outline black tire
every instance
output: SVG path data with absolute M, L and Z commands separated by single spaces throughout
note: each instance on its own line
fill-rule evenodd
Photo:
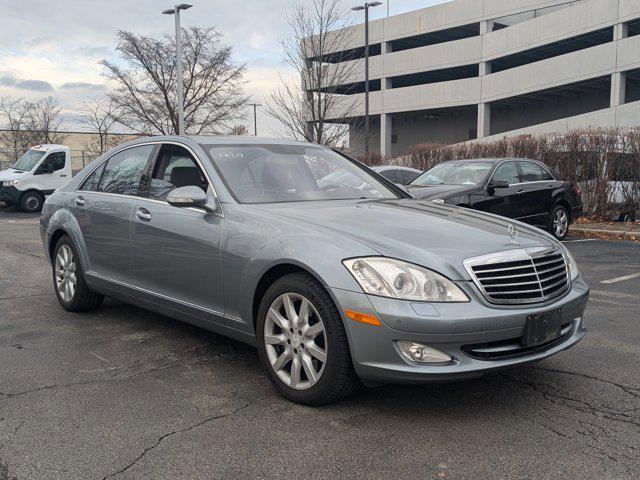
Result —
M 618 221 L 621 222 L 634 222 L 636 221 L 635 214 L 631 212 L 626 212 L 628 213 L 623 213 L 619 215 Z
M 552 210 L 549 219 L 548 230 L 556 239 L 560 240 L 564 240 L 568 234 L 570 222 L 571 221 L 569 212 L 565 206 L 561 205 L 556 205 Z M 566 220 L 566 224 L 564 229 L 558 228 L 556 224 L 557 217 L 563 215 Z
M 40 192 L 36 191 L 26 191 L 20 198 L 19 204 L 19 208 L 24 212 L 33 213 L 41 211 L 44 203 L 44 196 Z
M 342 319 L 331 297 L 324 287 L 311 276 L 305 273 L 295 273 L 284 276 L 272 284 L 263 297 L 259 309 L 256 328 L 257 340 L 260 357 L 270 379 L 279 393 L 293 402 L 311 406 L 317 406 L 333 402 L 351 395 L 360 387 L 361 383 L 354 370 L 347 338 Z M 327 357 L 323 373 L 314 385 L 304 390 L 294 389 L 280 379 L 269 361 L 264 340 L 265 324 L 268 311 L 274 301 L 284 293 L 298 294 L 309 300 L 322 319 L 325 329 L 327 345 Z
M 65 310 L 75 312 L 83 312 L 97 309 L 102 303 L 104 299 L 103 295 L 93 292 L 89 289 L 84 279 L 83 270 L 76 248 L 69 236 L 63 235 L 58 241 L 54 249 L 52 259 L 52 275 L 54 290 L 59 302 Z M 73 255 L 73 259 L 76 265 L 75 269 L 76 281 L 75 291 L 71 299 L 67 300 L 63 298 L 57 286 L 56 271 L 56 258 L 62 246 L 69 247 Z

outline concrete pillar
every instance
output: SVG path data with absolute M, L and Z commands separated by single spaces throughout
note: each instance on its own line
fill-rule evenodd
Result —
M 482 138 L 491 135 L 491 103 L 480 103 L 478 106 L 477 136 L 477 138 Z
M 482 62 L 480 63 L 479 64 L 479 76 L 483 76 L 491 74 L 491 66 L 490 62 Z
M 493 31 L 494 22 L 495 21 L 491 20 L 480 21 L 480 35 L 483 35 L 489 33 Z
M 380 153 L 383 157 L 392 155 L 392 118 L 391 114 L 387 113 L 380 114 Z
M 611 83 L 611 89 L 610 106 L 613 107 L 624 104 L 626 99 L 626 72 L 616 72 L 612 74 Z M 616 42 L 628 37 L 628 25 L 624 23 L 614 25 L 614 40 Z

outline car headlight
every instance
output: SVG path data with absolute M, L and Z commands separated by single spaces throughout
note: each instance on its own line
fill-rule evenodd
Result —
M 1 182 L 3 186 L 15 186 L 19 184 L 20 182 L 19 180 L 15 179 L 13 180 L 6 180 L 2 182 Z
M 439 199 L 435 199 L 429 200 L 433 203 L 440 204 L 444 204 L 445 202 L 445 200 L 443 199 L 441 199 L 437 198 Z
M 462 290 L 447 278 L 437 273 L 422 267 L 399 260 L 382 257 L 367 257 L 345 260 L 343 263 L 366 293 L 399 299 L 430 302 L 468 302 L 469 298 Z
M 579 269 L 577 263 L 575 259 L 568 249 L 563 245 L 562 245 L 565 255 L 567 259 L 570 276 L 572 282 L 576 280 L 580 274 Z

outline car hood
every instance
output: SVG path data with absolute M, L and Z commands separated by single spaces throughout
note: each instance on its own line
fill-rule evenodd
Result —
M 0 181 L 17 179 L 21 177 L 20 176 L 24 174 L 25 172 L 17 170 L 12 169 L 8 169 L 6 170 L 0 171 Z
M 550 247 L 559 245 L 550 235 L 534 227 L 502 217 L 460 207 L 441 205 L 414 199 L 384 201 L 354 201 L 308 202 L 262 205 L 264 216 L 274 215 L 289 222 L 302 223 L 307 227 L 319 229 L 335 238 L 335 242 L 340 242 L 340 237 L 348 237 L 386 256 L 401 259 L 439 271 L 453 279 L 471 279 L 463 266 L 463 261 L 468 258 L 499 251 L 540 246 Z M 509 224 L 516 224 L 518 232 L 517 243 L 512 242 L 508 232 Z
M 410 185 L 406 187 L 410 194 L 416 198 L 423 199 L 428 199 L 445 198 L 451 196 L 460 195 L 477 188 L 477 185 L 441 185 L 419 186 L 412 186 Z

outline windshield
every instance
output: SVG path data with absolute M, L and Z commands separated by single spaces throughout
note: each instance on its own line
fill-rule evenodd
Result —
M 44 151 L 41 151 L 29 149 L 11 168 L 18 170 L 25 171 L 29 171 L 35 166 L 45 153 Z
M 348 159 L 326 148 L 302 145 L 210 145 L 205 147 L 232 194 L 242 203 L 259 203 L 359 199 L 375 199 L 398 198 L 396 194 L 379 181 Z
M 425 172 L 409 184 L 412 186 L 422 186 L 446 184 L 461 185 L 477 185 L 483 182 L 494 165 L 490 162 L 448 162 L 440 164 Z

